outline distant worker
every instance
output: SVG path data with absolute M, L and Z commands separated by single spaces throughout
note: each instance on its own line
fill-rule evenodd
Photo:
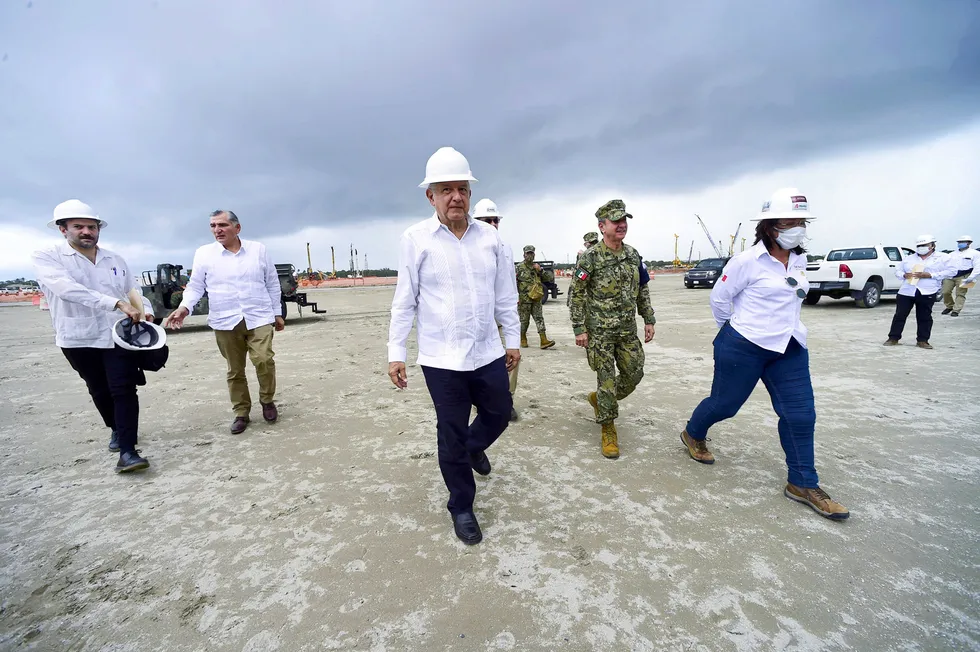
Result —
M 806 345 L 807 329 L 800 319 L 803 300 L 809 288 L 805 273 L 808 260 L 803 246 L 808 221 L 813 220 L 806 197 L 793 187 L 776 190 L 753 221 L 757 222 L 754 246 L 730 259 L 712 290 L 710 298 L 711 310 L 720 331 L 714 339 L 714 373 L 710 396 L 701 401 L 694 411 L 680 437 L 691 458 L 703 464 L 714 464 L 714 457 L 705 444 L 708 432 L 712 426 L 737 414 L 761 379 L 769 393 L 773 407 L 778 417 L 778 433 L 789 470 L 784 494 L 788 499 L 804 504 L 827 519 L 842 520 L 849 517 L 848 509 L 833 500 L 819 485 L 814 456 L 815 406 Z
M 956 265 L 947 254 L 936 251 L 936 241 L 932 235 L 920 235 L 916 242 L 916 253 L 905 258 L 896 268 L 896 276 L 904 280 L 896 298 L 896 310 L 885 345 L 892 346 L 899 344 L 908 316 L 915 307 L 917 331 L 916 337 L 917 347 L 925 349 L 933 349 L 930 340 L 933 323 L 933 307 L 938 298 L 943 281 L 954 276 L 956 272 Z
M 945 279 L 942 285 L 942 292 L 945 308 L 942 312 L 943 315 L 950 314 L 954 317 L 958 316 L 963 308 L 968 291 L 980 276 L 980 251 L 972 248 L 973 239 L 968 235 L 962 235 L 957 240 L 957 250 L 948 255 L 956 268 L 956 273 L 954 277 Z
M 278 411 L 274 401 L 276 390 L 276 368 L 272 346 L 274 331 L 283 331 L 285 324 L 281 311 L 281 288 L 276 268 L 265 246 L 258 242 L 240 238 L 241 226 L 239 218 L 231 211 L 217 210 L 210 213 L 210 227 L 216 242 L 198 248 L 194 256 L 191 275 L 179 307 L 165 320 L 166 327 L 181 328 L 186 318 L 206 291 L 209 299 L 208 323 L 214 332 L 218 348 L 227 365 L 227 381 L 234 417 L 230 429 L 232 434 L 240 434 L 248 427 L 252 404 L 246 374 L 246 353 L 255 368 L 259 386 L 259 397 L 263 418 L 271 424 L 278 420 Z
M 598 243 L 599 239 L 599 233 L 591 231 L 584 235 L 583 248 L 577 252 L 576 263 L 576 267 L 578 267 L 583 253 L 588 249 Z M 566 301 L 566 306 L 570 307 L 571 303 L 572 291 L 570 284 Z
M 91 397 L 106 427 L 111 430 L 109 450 L 120 454 L 114 471 L 121 473 L 147 469 L 150 463 L 135 450 L 138 442 L 139 408 L 137 386 L 147 384 L 140 362 L 140 354 L 116 345 L 111 331 L 118 320 L 128 317 L 135 323 L 154 319 L 152 304 L 141 294 L 139 279 L 120 255 L 98 246 L 101 231 L 108 225 L 90 206 L 73 198 L 56 206 L 49 227 L 59 229 L 66 241 L 33 253 L 32 260 L 40 288 L 48 303 L 56 341 L 71 366 L 85 382 Z
M 427 160 L 425 177 L 420 185 L 434 209 L 433 216 L 408 228 L 401 237 L 397 281 L 391 308 L 388 348 L 388 375 L 397 388 L 407 388 L 407 340 L 415 322 L 419 362 L 436 412 L 439 467 L 450 495 L 447 505 L 457 537 L 466 545 L 478 544 L 483 537 L 473 510 L 476 488 L 472 471 L 487 476 L 492 470 L 486 451 L 508 427 L 512 404 L 507 375 L 520 361 L 517 295 L 512 258 L 497 231 L 469 216 L 472 174 L 466 157 L 451 147 L 440 148 Z M 495 325 L 502 325 L 506 350 Z M 473 405 L 478 410 L 472 424 L 469 420 Z
M 645 353 L 637 335 L 636 314 L 644 320 L 644 341 L 648 343 L 654 338 L 656 320 L 649 293 L 649 277 L 637 250 L 623 242 L 627 232 L 627 219 L 633 216 L 626 212 L 623 200 L 615 199 L 606 203 L 595 212 L 603 240 L 580 255 L 572 283 L 573 296 L 570 311 L 577 346 L 585 347 L 590 368 L 597 374 L 597 390 L 588 395 L 597 423 L 601 425 L 601 453 L 609 459 L 619 458 L 618 435 L 614 422 L 618 415 L 618 403 L 632 393 L 644 375 Z
M 495 203 L 489 199 L 480 199 L 473 208 L 472 217 L 499 230 L 499 223 L 502 218 Z M 517 386 L 520 362 L 520 360 L 509 373 L 509 389 L 513 399 Z M 504 242 L 504 249 L 510 263 L 510 268 L 514 270 L 514 261 L 512 248 Z M 516 421 L 519 417 L 516 407 L 512 406 L 509 420 Z M 503 340 L 503 330 L 501 324 L 497 321 L 498 332 Z
M 548 340 L 542 309 L 542 299 L 544 295 L 544 284 L 541 266 L 534 262 L 535 254 L 535 246 L 528 245 L 523 248 L 524 260 L 517 266 L 516 273 L 517 285 L 519 298 L 518 309 L 520 320 L 521 347 L 528 348 L 527 332 L 532 316 L 536 325 L 540 340 L 540 349 L 547 349 L 555 346 L 555 341 Z

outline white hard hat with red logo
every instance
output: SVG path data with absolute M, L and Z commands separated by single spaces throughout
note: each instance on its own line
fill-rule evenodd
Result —
M 807 197 L 796 188 L 789 187 L 780 189 L 774 192 L 769 200 L 763 203 L 761 210 L 757 217 L 750 221 L 758 221 L 770 219 L 801 219 L 812 220 L 816 218 L 809 210 Z
M 73 219 L 88 219 L 98 221 L 100 229 L 106 227 L 107 223 L 101 219 L 91 206 L 77 199 L 72 199 L 61 203 L 56 206 L 53 212 L 53 219 L 48 222 L 47 227 L 57 229 L 59 228 L 57 222 L 61 220 Z
M 426 175 L 419 187 L 424 188 L 434 183 L 440 183 L 454 181 L 478 181 L 472 174 L 468 161 L 461 153 L 451 147 L 440 147 L 428 160 L 426 166 Z
M 491 217 L 501 219 L 501 216 L 496 205 L 492 200 L 484 198 L 478 201 L 473 208 L 472 215 L 473 218 L 486 218 Z
M 971 236 L 967 235 L 962 235 L 955 240 L 958 242 L 973 242 L 973 238 Z

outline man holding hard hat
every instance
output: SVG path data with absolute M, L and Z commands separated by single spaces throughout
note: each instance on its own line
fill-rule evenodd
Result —
M 161 351 L 166 339 L 165 331 L 153 323 L 152 304 L 142 296 L 138 279 L 121 256 L 98 246 L 101 230 L 108 225 L 89 205 L 73 198 L 58 205 L 48 226 L 60 230 L 65 242 L 33 252 L 32 260 L 41 290 L 48 301 L 56 342 L 73 368 L 86 383 L 91 397 L 105 424 L 112 432 L 108 450 L 121 453 L 115 470 L 120 473 L 146 469 L 150 463 L 136 451 L 139 414 L 137 385 L 145 385 L 143 349 Z M 157 370 L 165 361 L 165 353 L 162 361 L 157 360 Z
M 971 248 L 973 241 L 972 236 L 964 235 L 957 238 L 957 250 L 948 255 L 956 268 L 955 276 L 944 280 L 942 286 L 942 295 L 945 307 L 941 314 L 957 317 L 963 309 L 968 290 L 973 287 L 980 274 L 980 251 Z

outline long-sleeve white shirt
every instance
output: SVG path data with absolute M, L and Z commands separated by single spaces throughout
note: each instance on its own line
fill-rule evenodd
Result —
M 955 251 L 949 254 L 951 261 L 956 267 L 957 273 L 972 269 L 972 273 L 965 275 L 964 282 L 975 282 L 980 275 L 980 251 L 969 247 L 968 249 Z
M 932 277 L 918 279 L 916 285 L 910 284 L 909 279 L 905 279 L 899 290 L 898 294 L 906 296 L 914 297 L 917 290 L 924 295 L 931 295 L 940 291 L 943 279 L 955 277 L 956 267 L 949 255 L 935 250 L 929 257 L 923 258 L 917 254 L 911 254 L 896 266 L 895 275 L 903 280 L 905 273 L 912 272 L 917 265 L 923 265 L 920 271 L 930 273 Z
M 152 305 L 142 294 L 138 277 L 131 272 L 126 262 L 121 256 L 101 247 L 97 247 L 95 264 L 65 242 L 33 252 L 32 260 L 39 286 L 47 300 L 55 334 L 56 345 L 63 348 L 88 348 L 110 349 L 114 347 L 111 330 L 114 323 L 126 315 L 115 307 L 119 301 L 129 302 L 128 293 L 134 288 L 140 295 L 144 314 L 154 315 Z
M 275 266 L 265 246 L 259 242 L 241 239 L 241 248 L 235 254 L 216 242 L 198 248 L 194 256 L 191 275 L 180 305 L 190 311 L 207 291 L 209 302 L 208 324 L 215 330 L 232 330 L 244 319 L 248 330 L 273 323 L 281 308 L 281 288 Z
M 401 236 L 397 283 L 391 309 L 388 348 L 389 362 L 406 362 L 407 342 L 414 321 L 417 328 L 418 364 L 456 371 L 471 371 L 490 363 L 504 354 L 496 324 L 501 323 L 507 348 L 520 348 L 520 338 L 516 279 L 512 256 L 493 227 L 468 217 L 468 227 L 462 238 L 458 238 L 435 216 L 409 227 Z
M 806 348 L 807 328 L 801 321 L 802 298 L 796 293 L 799 288 L 806 294 L 810 287 L 805 275 L 807 257 L 791 252 L 787 266 L 775 259 L 761 242 L 733 257 L 727 264 L 711 292 L 710 303 L 713 315 L 720 328 L 727 320 L 739 334 L 760 347 L 781 353 L 785 351 L 792 337 L 802 346 Z M 789 285 L 787 278 L 796 279 L 796 286 Z

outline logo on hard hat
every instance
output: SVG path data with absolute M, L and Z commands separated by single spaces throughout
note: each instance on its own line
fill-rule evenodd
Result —
M 766 201 L 762 206 L 761 212 L 768 212 L 770 209 L 771 203 L 770 201 Z
M 792 210 L 801 210 L 805 211 L 808 210 L 808 205 L 807 200 L 805 196 L 792 196 L 791 199 L 792 206 Z

